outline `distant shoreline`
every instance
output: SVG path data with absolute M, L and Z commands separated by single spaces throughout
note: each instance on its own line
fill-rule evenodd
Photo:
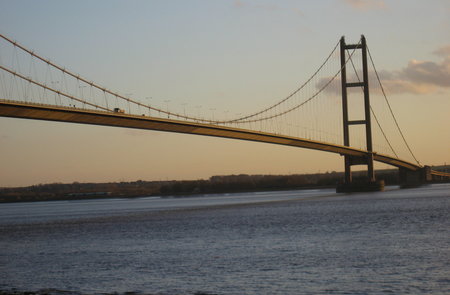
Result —
M 76 182 L 69 184 L 56 183 L 14 188 L 0 188 L 0 203 L 30 202 L 47 201 L 103 199 L 149 197 L 154 196 L 163 197 L 187 197 L 195 195 L 255 192 L 262 191 L 278 191 L 312 189 L 335 188 L 337 184 L 341 182 L 344 176 L 343 172 L 333 172 L 286 175 L 249 175 L 243 174 L 237 175 L 213 176 L 206 180 L 193 180 L 145 181 L 102 183 L 82 183 Z M 385 185 L 398 185 L 398 170 L 394 169 L 376 170 L 377 178 L 385 181 Z M 354 181 L 365 179 L 365 171 L 358 171 L 353 174 Z M 450 170 L 450 166 L 441 167 Z
M 167 194 L 145 195 L 128 196 L 124 195 L 93 196 L 86 195 L 82 195 L 75 197 L 66 196 L 44 199 L 46 198 L 32 199 L 6 200 L 0 199 L 0 203 L 9 203 L 32 202 L 64 201 L 87 200 L 116 199 L 125 199 L 144 198 L 149 197 L 172 198 L 186 198 L 198 196 L 202 195 L 219 194 L 237 194 L 241 193 L 264 192 L 271 191 L 275 192 L 277 191 L 300 190 L 323 189 L 331 188 L 335 188 L 335 186 L 310 186 L 312 187 L 291 188 L 287 188 L 283 189 L 279 188 L 275 189 L 266 189 L 262 190 L 258 189 L 252 190 L 227 191 L 217 192 L 195 193 L 194 192 L 188 193 Z

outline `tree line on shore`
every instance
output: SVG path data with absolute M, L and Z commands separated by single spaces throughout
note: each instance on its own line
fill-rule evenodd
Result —
M 75 182 L 68 184 L 59 183 L 41 184 L 26 187 L 6 188 L 0 188 L 0 203 L 9 202 L 20 202 L 62 200 L 110 198 L 129 198 L 149 196 L 176 196 L 181 197 L 196 194 L 225 193 L 231 193 L 259 191 L 304 189 L 313 188 L 333 188 L 344 179 L 344 172 L 331 172 L 308 174 L 280 175 L 249 175 L 245 174 L 220 176 L 213 176 L 208 179 L 192 180 L 145 181 L 141 180 L 130 182 L 90 183 L 83 183 Z M 376 170 L 376 178 L 384 181 L 386 185 L 394 185 L 399 184 L 398 170 L 394 169 Z M 364 180 L 366 176 L 366 171 L 358 171 L 353 173 L 353 181 Z M 450 173 L 450 165 L 432 167 L 436 170 Z
M 76 182 L 68 184 L 56 183 L 35 185 L 26 187 L 10 188 L 0 188 L 0 202 L 38 201 L 84 199 L 113 198 L 127 198 L 147 196 L 186 196 L 194 194 L 223 193 L 231 193 L 257 191 L 280 190 L 333 187 L 343 179 L 343 172 L 333 172 L 324 173 L 283 175 L 248 175 L 244 174 L 221 176 L 213 176 L 208 179 L 176 181 L 146 181 L 99 183 L 82 183 Z M 377 177 L 384 180 L 386 184 L 398 184 L 398 173 L 396 169 L 378 171 Z M 366 172 L 354 172 L 354 179 L 364 178 Z

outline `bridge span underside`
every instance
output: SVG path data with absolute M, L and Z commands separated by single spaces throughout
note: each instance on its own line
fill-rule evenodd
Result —
M 27 103 L 21 103 L 12 101 L 0 100 L 0 116 L 5 117 L 31 119 L 96 125 L 120 127 L 190 134 L 209 136 L 243 140 L 276 144 L 310 149 L 352 156 L 356 158 L 364 158 L 369 155 L 366 151 L 349 147 L 343 146 L 300 138 L 228 127 L 169 119 L 165 119 L 147 116 L 139 116 L 120 113 L 98 111 L 75 108 L 64 107 Z M 373 156 L 375 161 L 385 163 L 397 167 L 415 171 L 421 168 L 421 166 L 399 159 L 390 156 L 374 153 Z

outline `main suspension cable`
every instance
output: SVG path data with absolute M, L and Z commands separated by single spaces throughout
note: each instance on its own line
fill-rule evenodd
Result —
M 399 157 L 392 146 L 385 133 L 371 105 L 369 105 L 371 112 L 374 117 L 376 122 L 382 133 L 384 138 L 388 144 L 391 150 L 398 159 Z M 350 59 L 353 69 L 358 80 L 358 82 L 361 82 L 360 78 L 354 64 L 352 59 Z M 361 86 L 361 89 L 363 89 L 363 86 Z
M 298 88 L 293 92 L 283 99 L 277 103 L 273 104 L 273 105 L 255 113 L 238 118 L 230 120 L 222 121 L 218 121 L 215 123 L 236 123 L 251 122 L 249 121 L 242 121 L 259 115 L 263 113 L 267 112 L 271 110 L 285 102 L 291 98 L 305 87 L 320 71 L 332 56 L 336 50 L 340 43 L 341 42 L 338 42 L 322 64 L 320 66 L 312 75 L 311 77 Z
M 52 92 L 58 95 L 61 95 L 73 100 L 83 103 L 84 103 L 93 107 L 101 109 L 105 111 L 112 111 L 107 108 L 94 104 L 91 103 L 60 91 L 53 88 L 47 86 L 41 83 L 35 81 L 18 73 L 11 70 L 0 65 L 0 69 L 5 71 L 30 83 Z
M 420 163 L 415 156 L 406 140 L 404 135 L 400 127 L 393 111 L 389 102 L 386 94 L 383 87 L 379 76 L 377 71 L 372 57 L 369 49 L 367 46 L 367 48 L 369 55 L 370 60 L 377 78 L 377 79 L 382 91 L 382 93 L 389 108 L 391 114 L 393 118 L 399 132 L 407 148 L 414 159 L 419 166 L 421 164 Z
M 215 121 L 205 119 L 187 116 L 180 114 L 167 111 L 147 105 L 141 103 L 107 89 L 97 84 L 69 71 L 62 67 L 39 55 L 28 49 L 15 41 L 12 40 L 0 33 L 0 37 L 2 38 L 16 47 L 19 48 L 32 56 L 37 58 L 43 62 L 72 77 L 91 86 L 104 92 L 126 101 L 151 110 L 166 114 L 166 115 L 186 119 L 186 120 L 199 121 L 208 123 L 212 123 Z M 107 109 L 111 112 L 112 110 Z
M 189 116 L 178 113 L 171 112 L 148 105 L 132 99 L 110 90 L 84 78 L 68 70 L 37 54 L 0 33 L 0 37 L 10 43 L 14 46 L 37 58 L 43 62 L 72 77 L 84 83 L 102 91 L 106 94 L 106 93 L 134 104 L 138 106 L 146 108 L 166 115 L 183 119 L 212 124 L 241 123 L 254 122 L 254 120 L 242 121 L 247 118 L 251 118 L 260 114 L 268 111 L 288 100 L 302 89 L 312 80 L 328 61 L 335 51 L 339 44 L 339 41 L 329 55 L 315 73 L 300 87 L 284 99 L 268 108 L 253 114 L 235 119 L 222 121 L 205 119 L 198 117 Z M 325 85 L 328 86 L 332 80 Z M 309 99 L 314 98 L 319 93 Z M 288 113 L 289 111 L 282 113 L 283 114 Z M 113 110 L 106 108 L 110 111 Z
M 344 65 L 337 71 L 335 75 L 328 80 L 320 89 L 306 100 L 299 104 L 291 108 L 273 115 L 251 120 L 244 120 L 236 122 L 237 123 L 249 123 L 258 122 L 271 119 L 282 116 L 295 110 L 301 107 L 312 100 L 316 97 L 328 87 L 336 78 L 341 72 L 342 70 L 351 59 L 351 57 L 354 53 L 356 50 L 358 46 L 356 46 L 351 53 L 347 59 Z M 232 123 L 235 121 L 228 121 L 224 122 L 220 121 L 222 122 L 214 122 L 217 123 L 228 123 L 228 122 Z M 361 39 L 358 44 L 356 45 L 360 45 L 361 41 Z

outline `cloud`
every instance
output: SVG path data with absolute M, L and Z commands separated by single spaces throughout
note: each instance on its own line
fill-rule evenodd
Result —
M 246 8 L 247 9 L 257 10 L 268 11 L 278 11 L 291 12 L 301 16 L 304 16 L 303 12 L 300 9 L 296 8 L 289 8 L 278 6 L 280 5 L 273 4 L 267 5 L 269 4 L 263 4 L 259 3 L 259 4 L 252 3 L 249 1 L 236 0 L 232 3 L 235 8 L 242 9 Z
M 233 4 L 235 6 L 233 7 L 241 8 L 245 6 L 244 2 L 243 2 L 239 0 L 235 0 Z
M 445 58 L 445 57 L 449 58 L 450 56 L 450 45 L 446 45 L 448 46 L 444 46 L 434 51 L 433 53 L 439 56 L 441 56 Z
M 416 94 L 425 94 L 433 92 L 436 90 L 436 86 L 428 84 L 416 84 L 409 81 L 404 80 L 400 79 L 394 79 L 392 80 L 382 80 L 382 83 L 384 90 L 390 94 L 401 94 L 405 93 Z M 381 89 L 379 89 L 378 85 L 378 81 L 375 81 L 376 84 L 370 84 L 372 85 L 376 85 L 377 93 L 381 93 Z
M 445 46 L 433 52 L 437 55 L 443 57 L 442 62 L 424 61 L 412 60 L 402 69 L 394 71 L 379 71 L 379 75 L 384 89 L 391 94 L 401 94 L 405 93 L 418 94 L 426 94 L 431 93 L 443 88 L 450 88 L 450 46 Z M 369 72 L 369 85 L 373 85 L 371 91 L 375 90 L 380 92 L 377 80 L 374 72 Z M 333 87 L 325 90 L 326 92 L 340 93 L 340 83 L 333 83 Z M 323 78 L 315 85 L 319 90 L 331 78 Z M 357 81 L 357 78 L 349 76 L 348 81 Z
M 433 85 L 441 87 L 450 87 L 450 58 L 446 58 L 442 63 L 437 63 L 429 61 L 421 61 L 413 60 L 408 63 L 407 67 L 401 70 L 398 75 L 402 79 L 420 84 L 424 84 Z
M 378 9 L 385 9 L 386 5 L 384 0 L 344 0 L 345 3 L 349 5 L 353 8 L 357 10 L 364 11 Z
M 303 11 L 297 8 L 292 8 L 291 10 L 296 14 L 303 17 L 304 15 Z

